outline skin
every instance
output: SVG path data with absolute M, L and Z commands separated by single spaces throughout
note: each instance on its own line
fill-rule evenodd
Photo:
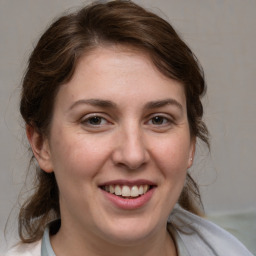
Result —
M 184 185 L 187 169 L 191 166 L 195 148 L 195 141 L 190 134 L 186 108 L 186 100 L 182 84 L 164 76 L 156 69 L 147 55 L 138 51 L 118 46 L 112 47 L 107 46 L 96 49 L 82 58 L 78 64 L 71 80 L 62 86 L 56 96 L 49 136 L 44 138 L 32 127 L 27 127 L 27 134 L 33 150 L 40 166 L 44 171 L 55 173 L 60 192 L 61 227 L 58 233 L 50 239 L 56 255 L 177 255 L 174 243 L 166 228 L 167 218 L 178 199 Z M 116 179 L 129 180 L 145 179 L 154 182 L 155 188 L 151 198 L 145 205 L 136 209 L 126 210 L 118 208 L 107 199 L 99 185 Z M 102 105 L 102 100 L 107 101 L 112 106 Z

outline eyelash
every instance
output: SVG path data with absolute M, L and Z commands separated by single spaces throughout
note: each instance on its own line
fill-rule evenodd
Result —
M 111 124 L 112 123 L 99 114 L 95 113 L 93 114 L 87 115 L 83 118 L 81 120 L 81 124 L 92 128 L 100 128 L 106 125 Z M 173 119 L 162 114 L 155 114 L 154 116 L 150 116 L 145 123 L 151 125 L 155 127 L 160 128 L 164 127 L 169 126 L 174 123 Z M 92 121 L 99 121 L 100 123 L 93 124 Z M 160 121 L 160 124 L 154 123 L 154 121 Z
M 165 128 L 166 128 L 172 125 L 173 123 L 174 125 L 174 120 L 170 116 L 166 117 L 168 116 L 161 114 L 155 114 L 155 115 L 150 117 L 146 123 L 148 123 L 154 127 L 155 128 L 160 128 L 158 129 Z M 156 118 L 157 118 L 161 121 L 163 121 L 159 124 L 153 123 L 154 122 L 153 120 L 157 121 Z
M 97 114 L 94 114 L 87 116 L 81 120 L 81 122 L 84 126 L 85 125 L 92 127 L 100 127 L 108 123 L 110 123 L 107 119 Z M 102 123 L 100 124 L 93 124 L 89 122 L 92 121 L 93 119 L 99 119 L 101 122 L 104 121 L 103 125 Z M 94 120 L 95 121 L 97 120 Z

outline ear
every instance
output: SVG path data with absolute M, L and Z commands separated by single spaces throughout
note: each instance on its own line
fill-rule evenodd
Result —
M 192 137 L 194 138 L 191 138 L 190 150 L 189 151 L 189 156 L 187 169 L 188 169 L 192 166 L 194 159 L 195 154 L 196 142 L 196 137 Z
M 34 155 L 41 169 L 48 173 L 53 172 L 53 168 L 51 158 L 50 149 L 48 139 L 36 130 L 35 127 L 31 126 L 32 125 L 27 125 L 26 128 L 26 134 L 32 149 Z

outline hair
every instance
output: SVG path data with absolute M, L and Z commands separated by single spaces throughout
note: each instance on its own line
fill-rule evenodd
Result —
M 47 136 L 49 131 L 55 98 L 61 85 L 67 82 L 71 79 L 80 58 L 99 46 L 110 45 L 118 45 L 135 48 L 148 54 L 152 61 L 159 71 L 167 77 L 179 81 L 183 84 L 186 97 L 187 113 L 191 136 L 199 138 L 209 146 L 208 132 L 206 126 L 202 120 L 203 110 L 201 99 L 206 89 L 203 71 L 197 59 L 190 49 L 178 35 L 172 26 L 165 20 L 130 1 L 117 0 L 113 1 L 96 2 L 86 6 L 74 13 L 66 14 L 55 21 L 40 38 L 29 59 L 28 66 L 23 79 L 20 107 L 20 112 L 27 126 L 32 126 L 43 136 Z M 46 173 L 37 166 L 33 193 L 22 206 L 19 215 L 19 235 L 22 242 L 27 243 L 37 241 L 42 237 L 44 229 L 48 222 L 60 217 L 59 192 L 54 173 Z M 178 202 L 183 208 L 196 214 L 200 214 L 200 204 L 202 207 L 199 188 L 188 172 L 185 185 Z M 33 155 L 31 161 L 35 160 Z

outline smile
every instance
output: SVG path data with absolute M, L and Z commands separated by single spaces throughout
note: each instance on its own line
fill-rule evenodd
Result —
M 108 185 L 101 187 L 103 190 L 109 193 L 114 194 L 117 196 L 123 197 L 126 198 L 135 198 L 145 194 L 146 193 L 150 190 L 151 186 L 147 184 L 143 184 L 145 185 L 135 185 L 131 186 L 125 185 Z
M 113 206 L 123 210 L 135 210 L 142 207 L 146 206 L 148 204 L 155 193 L 157 186 L 158 185 L 149 180 L 146 180 L 135 180 L 131 181 L 125 180 L 113 180 L 100 185 L 99 187 L 103 193 L 105 199 L 113 205 Z

